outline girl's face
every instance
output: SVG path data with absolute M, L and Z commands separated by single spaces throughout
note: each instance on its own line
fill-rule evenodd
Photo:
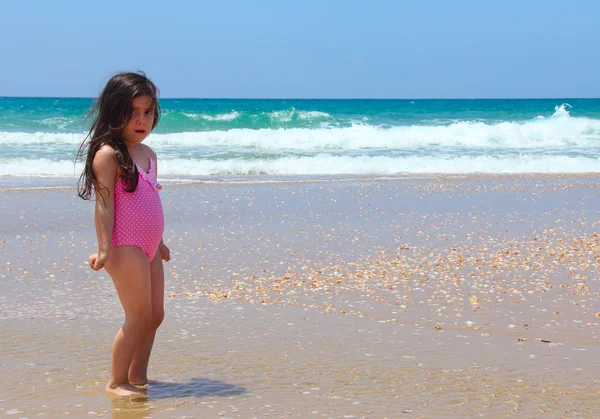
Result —
M 155 108 L 151 97 L 146 95 L 134 97 L 132 104 L 133 112 L 130 120 L 122 132 L 122 136 L 125 142 L 129 145 L 136 145 L 142 142 L 152 130 L 155 116 Z

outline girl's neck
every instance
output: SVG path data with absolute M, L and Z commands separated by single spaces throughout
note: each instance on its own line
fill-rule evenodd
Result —
M 132 144 L 126 143 L 125 142 L 127 149 L 130 153 L 137 150 L 141 150 L 142 148 L 142 144 L 140 143 L 136 144 Z

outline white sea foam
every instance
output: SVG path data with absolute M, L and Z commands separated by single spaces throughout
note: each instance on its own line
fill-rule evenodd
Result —
M 459 122 L 444 126 L 410 126 L 385 129 L 366 125 L 355 125 L 346 128 L 292 129 L 263 129 L 259 130 L 241 129 L 225 131 L 193 132 L 174 134 L 152 135 L 148 140 L 158 147 L 162 146 L 209 147 L 216 146 L 227 147 L 232 149 L 250 147 L 268 150 L 296 150 L 309 151 L 332 150 L 389 149 L 409 149 L 417 147 L 464 147 L 500 149 L 505 148 L 536 148 L 597 145 L 600 140 L 600 120 L 581 118 L 549 118 L 521 123 L 504 122 L 495 124 L 486 124 L 482 122 Z
M 442 157 L 368 157 L 332 156 L 325 153 L 311 157 L 285 157 L 273 160 L 242 160 L 238 159 L 218 160 L 162 159 L 159 164 L 161 176 L 180 178 L 220 175 L 344 175 L 390 175 L 408 173 L 451 173 L 455 174 L 468 173 L 575 173 L 600 172 L 600 160 L 587 157 L 545 156 L 530 156 L 522 155 L 505 158 L 483 156 L 446 158 Z M 81 172 L 81 164 L 74 165 L 72 160 L 55 161 L 48 159 L 16 159 L 0 159 L 0 176 L 65 177 L 77 175 Z
M 86 134 L 84 133 L 53 133 L 39 132 L 35 133 L 13 132 L 0 132 L 0 146 L 17 146 L 40 145 L 45 145 L 49 146 L 58 145 L 73 145 L 80 144 L 83 140 Z
M 240 112 L 234 111 L 232 112 L 223 114 L 219 114 L 215 116 L 207 115 L 205 114 L 201 115 L 201 118 L 206 120 L 215 121 L 231 121 L 236 119 L 240 116 Z
M 384 128 L 363 124 L 357 124 L 344 128 L 322 127 L 314 129 L 295 128 L 291 129 L 233 129 L 225 131 L 212 131 L 163 134 L 151 134 L 147 142 L 159 150 L 163 147 L 172 149 L 178 147 L 190 148 L 219 147 L 234 150 L 248 148 L 268 150 L 285 150 L 315 152 L 330 150 L 351 151 L 366 149 L 405 150 L 424 148 L 464 147 L 482 149 L 510 149 L 519 148 L 532 149 L 599 146 L 600 142 L 600 120 L 578 117 L 570 117 L 564 104 L 550 117 L 542 119 L 537 118 L 524 122 L 501 122 L 493 124 L 475 121 L 460 121 L 445 125 L 419 125 Z M 0 146 L 80 144 L 85 134 L 0 132 Z
M 237 119 L 240 115 L 240 113 L 236 111 L 231 111 L 233 112 L 228 113 L 213 115 L 204 114 L 188 113 L 183 113 L 183 115 L 194 120 L 202 119 L 209 121 L 231 121 Z
M 556 106 L 553 116 L 521 122 L 486 123 L 479 121 L 458 121 L 443 125 L 420 125 L 385 128 L 358 123 L 346 128 L 323 127 L 316 129 L 236 129 L 222 131 L 152 134 L 146 142 L 159 153 L 161 175 L 177 178 L 208 176 L 261 174 L 276 175 L 389 175 L 405 173 L 567 173 L 600 172 L 600 120 L 569 116 L 569 105 Z M 86 134 L 0 132 L 0 176 L 72 176 L 81 172 L 81 165 L 73 167 L 74 152 Z
M 317 111 L 304 111 L 298 110 L 293 107 L 290 109 L 281 110 L 264 113 L 271 121 L 273 123 L 280 122 L 291 122 L 294 117 L 304 120 L 324 119 L 328 119 L 333 117 L 331 115 L 325 112 Z M 257 115 L 252 116 L 257 119 L 258 115 Z
M 434 157 L 366 157 L 334 156 L 323 154 L 311 157 L 287 157 L 274 160 L 239 160 L 235 159 L 219 161 L 209 160 L 162 160 L 161 165 L 162 174 L 182 176 L 231 175 L 266 174 L 273 175 L 389 175 L 405 173 L 579 173 L 600 171 L 600 160 L 585 157 L 547 156 L 517 156 L 510 158 L 499 158 L 482 156 L 446 158 Z
M 84 167 L 78 162 L 75 166 L 73 160 L 64 160 L 56 161 L 45 158 L 30 159 L 26 158 L 0 158 L 0 176 L 21 176 L 44 177 L 67 177 L 79 175 Z
M 568 109 L 571 109 L 572 107 L 569 103 L 564 103 L 559 106 L 555 106 L 555 112 L 552 116 L 552 117 L 557 118 L 566 118 L 570 117 L 570 112 L 569 114 Z
M 269 112 L 268 115 L 271 121 L 274 122 L 289 122 L 292 120 L 294 112 L 293 108 L 292 110 L 285 110 Z
M 299 119 L 324 119 L 331 118 L 331 115 L 325 112 L 315 111 L 296 111 Z
M 74 121 L 68 118 L 62 117 L 63 116 L 60 116 L 56 117 L 46 118 L 39 121 L 40 122 L 44 125 L 50 127 L 54 129 L 64 129 L 70 126 Z

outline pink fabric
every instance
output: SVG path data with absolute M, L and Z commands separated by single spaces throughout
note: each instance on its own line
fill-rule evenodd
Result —
M 114 188 L 114 222 L 112 240 L 112 247 L 125 246 L 136 246 L 142 249 L 150 261 L 154 259 L 164 231 L 164 217 L 162 205 L 158 192 L 163 187 L 158 183 L 154 161 L 149 156 L 149 172 L 145 172 L 136 164 L 139 175 L 138 185 L 135 191 L 131 193 L 125 191 L 126 185 L 120 177 Z

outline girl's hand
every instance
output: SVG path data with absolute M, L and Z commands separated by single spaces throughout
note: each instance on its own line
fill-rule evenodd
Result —
M 109 260 L 110 254 L 110 253 L 105 252 L 101 252 L 99 251 L 89 256 L 88 260 L 89 262 L 90 268 L 96 271 L 97 271 L 103 268 L 108 260 Z
M 167 262 L 170 260 L 170 249 L 165 245 L 161 242 L 159 246 L 159 251 L 162 259 Z

